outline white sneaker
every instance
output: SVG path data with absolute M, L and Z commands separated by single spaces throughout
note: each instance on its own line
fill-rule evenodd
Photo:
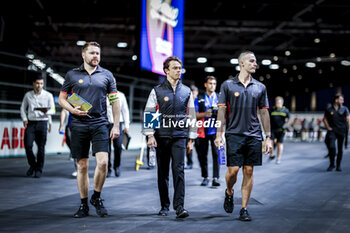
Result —
M 74 171 L 72 174 L 73 177 L 76 177 L 77 175 L 77 171 Z
M 278 165 L 281 164 L 281 160 L 276 160 L 276 164 Z

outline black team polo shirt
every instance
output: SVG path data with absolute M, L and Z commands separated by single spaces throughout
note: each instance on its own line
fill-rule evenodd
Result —
M 226 127 L 225 134 L 234 134 L 238 135 L 251 136 L 256 138 L 262 141 L 262 136 L 260 124 L 257 113 L 258 109 L 269 108 L 267 93 L 265 85 L 251 77 L 250 82 L 245 89 L 244 84 L 239 81 L 238 76 L 226 80 L 221 86 L 219 97 L 218 106 L 223 105 L 227 106 Z
M 61 93 L 70 94 L 76 93 L 77 94 L 88 102 L 93 106 L 88 113 L 90 117 L 85 116 L 83 117 L 72 114 L 72 118 L 71 125 L 80 126 L 92 125 L 96 126 L 101 125 L 107 125 L 109 124 L 107 116 L 106 101 L 107 94 L 117 93 L 116 83 L 113 74 L 109 71 L 99 66 L 96 69 L 91 75 L 85 70 L 83 65 L 79 66 L 81 67 L 71 70 L 66 74 L 65 81 L 61 89 Z

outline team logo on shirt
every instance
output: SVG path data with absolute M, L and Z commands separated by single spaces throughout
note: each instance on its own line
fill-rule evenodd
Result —
M 332 115 L 335 113 L 331 112 L 329 113 Z
M 80 78 L 78 82 L 80 83 L 83 83 L 83 80 L 81 79 Z
M 165 96 L 164 99 L 164 101 L 169 101 L 169 97 L 167 96 Z
M 237 97 L 240 95 L 239 92 L 235 92 L 234 95 Z

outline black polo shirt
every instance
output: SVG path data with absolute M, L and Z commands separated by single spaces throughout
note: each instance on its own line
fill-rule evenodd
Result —
M 290 114 L 288 109 L 284 106 L 283 107 L 279 109 L 275 106 L 272 109 L 271 113 L 270 111 L 271 125 L 271 130 L 274 131 L 283 131 L 283 127 L 285 123 L 287 118 L 290 118 Z
M 341 134 L 345 134 L 347 130 L 348 125 L 347 121 L 347 117 L 349 117 L 349 109 L 345 106 L 340 106 L 336 111 L 333 105 L 326 109 L 324 116 L 327 120 L 329 125 L 333 130 L 336 133 Z
M 265 85 L 251 77 L 251 79 L 246 88 L 239 80 L 237 75 L 236 77 L 226 80 L 221 86 L 219 97 L 218 106 L 223 105 L 227 105 L 226 128 L 225 133 L 240 135 L 251 136 L 255 137 L 260 140 L 262 140 L 262 135 L 261 130 L 260 123 L 258 119 L 257 112 L 258 108 L 260 109 L 269 107 L 266 88 Z
M 71 126 L 77 125 L 82 126 L 82 125 L 91 124 L 95 125 L 104 124 L 109 124 L 107 116 L 106 101 L 107 94 L 113 93 L 117 93 L 116 83 L 113 74 L 109 71 L 99 66 L 96 69 L 91 75 L 85 70 L 83 64 L 78 68 L 76 68 L 67 72 L 64 83 L 61 89 L 61 93 L 70 94 L 76 93 L 88 102 L 93 106 L 88 113 L 90 117 L 85 116 L 83 117 L 72 115 Z

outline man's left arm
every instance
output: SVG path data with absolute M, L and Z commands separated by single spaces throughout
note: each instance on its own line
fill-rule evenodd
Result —
M 110 137 L 112 140 L 119 137 L 120 133 L 120 103 L 117 98 L 114 101 L 111 97 L 110 99 L 112 107 L 113 118 L 114 122 L 113 127 L 110 133 Z
M 262 122 L 263 127 L 265 132 L 266 137 L 265 150 L 265 154 L 267 154 L 271 152 L 273 148 L 271 137 L 271 133 L 270 120 L 269 112 L 267 108 L 262 108 L 264 109 L 260 109 L 260 114 Z

